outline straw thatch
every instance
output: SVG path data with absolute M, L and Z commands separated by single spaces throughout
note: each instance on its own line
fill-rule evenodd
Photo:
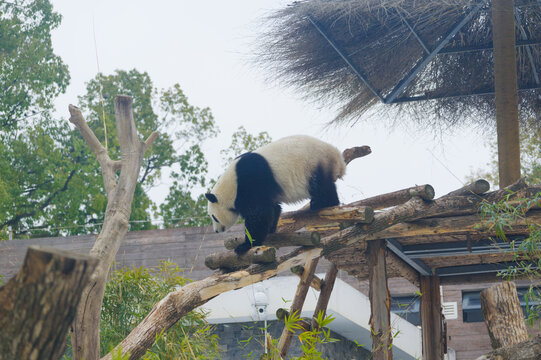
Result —
M 491 14 L 490 1 L 455 0 L 311 0 L 294 3 L 269 17 L 271 25 L 261 39 L 262 47 L 259 59 L 277 79 L 300 90 L 305 95 L 326 105 L 341 105 L 335 121 L 357 121 L 371 109 L 377 109 L 379 113 L 390 110 L 396 115 L 411 114 L 423 124 L 437 125 L 441 128 L 464 123 L 486 124 L 494 121 L 494 88 Z M 516 41 L 540 40 L 537 44 L 517 47 L 517 62 L 521 120 L 536 118 L 535 125 L 541 125 L 541 85 L 535 81 L 531 58 L 541 78 L 541 2 L 534 0 L 515 0 L 516 11 L 522 26 L 516 28 Z M 373 106 L 381 102 L 316 28 L 312 22 L 317 23 L 360 71 L 384 99 L 399 82 L 427 53 L 413 32 L 422 40 L 429 52 L 479 3 L 479 9 L 432 61 L 414 79 L 399 95 L 392 106 Z M 431 99 L 426 101 L 410 101 L 419 95 Z M 448 52 L 459 48 L 467 48 L 473 51 Z M 463 96 L 480 93 L 484 95 Z

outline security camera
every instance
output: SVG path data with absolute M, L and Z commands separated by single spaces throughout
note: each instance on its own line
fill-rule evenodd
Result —
M 256 306 L 257 311 L 260 315 L 261 314 L 265 313 L 266 309 L 266 306 L 260 305 L 262 306 Z

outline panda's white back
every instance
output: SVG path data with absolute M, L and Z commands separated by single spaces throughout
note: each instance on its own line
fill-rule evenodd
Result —
M 332 174 L 334 182 L 345 174 L 346 166 L 341 153 L 336 147 L 315 138 L 304 135 L 295 135 L 286 137 L 266 145 L 253 152 L 260 154 L 267 160 L 276 180 L 283 190 L 283 194 L 277 201 L 287 203 L 295 203 L 310 198 L 309 189 L 310 178 L 314 173 L 318 166 L 322 166 L 325 172 Z

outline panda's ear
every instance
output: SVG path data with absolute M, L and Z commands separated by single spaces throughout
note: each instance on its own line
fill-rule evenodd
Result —
M 205 196 L 209 202 L 210 201 L 212 203 L 217 203 L 218 201 L 217 197 L 214 194 L 210 193 L 206 193 Z

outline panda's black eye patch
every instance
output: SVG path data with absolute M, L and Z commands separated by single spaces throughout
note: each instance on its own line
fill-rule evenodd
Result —
M 214 220 L 218 223 L 220 223 L 217 218 L 213 215 L 211 215 Z

